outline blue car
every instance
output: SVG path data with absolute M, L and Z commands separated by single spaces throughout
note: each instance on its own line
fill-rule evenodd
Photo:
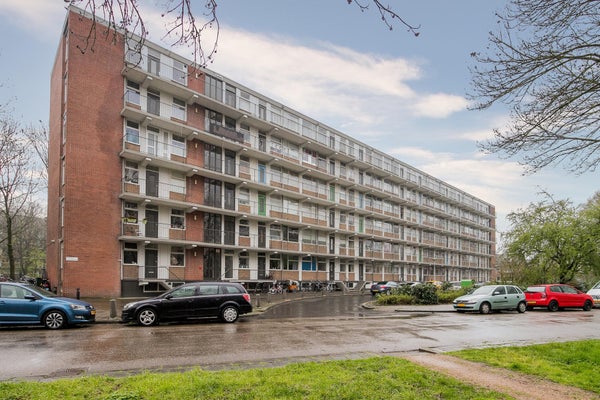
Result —
M 33 285 L 8 282 L 0 282 L 0 325 L 42 325 L 50 329 L 59 329 L 70 325 L 90 323 L 94 323 L 96 312 L 94 306 L 84 301 L 58 296 L 51 292 Z

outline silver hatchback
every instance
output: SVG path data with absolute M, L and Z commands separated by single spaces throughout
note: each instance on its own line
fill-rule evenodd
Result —
M 486 285 L 475 289 L 472 293 L 456 298 L 453 302 L 454 309 L 459 312 L 472 311 L 478 311 L 483 314 L 487 314 L 493 311 L 504 310 L 516 310 L 520 313 L 526 312 L 527 306 L 526 300 L 524 292 L 519 287 L 512 285 Z

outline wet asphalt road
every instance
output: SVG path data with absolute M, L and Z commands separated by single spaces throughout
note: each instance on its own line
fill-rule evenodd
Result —
M 311 299 L 281 304 L 258 316 L 241 318 L 235 325 L 210 321 L 182 324 L 168 324 L 147 328 L 132 325 L 104 324 L 53 331 L 40 328 L 0 328 L 0 380 L 27 379 L 42 380 L 93 374 L 121 375 L 146 370 L 170 371 L 198 367 L 210 369 L 279 365 L 297 361 L 351 358 L 416 351 L 422 347 L 443 351 L 467 347 L 513 344 L 523 344 L 593 338 L 600 338 L 600 311 L 584 312 L 579 310 L 550 313 L 544 310 L 523 313 L 507 312 L 488 315 L 447 313 L 398 312 L 391 308 L 370 310 L 359 307 L 369 296 L 341 296 Z

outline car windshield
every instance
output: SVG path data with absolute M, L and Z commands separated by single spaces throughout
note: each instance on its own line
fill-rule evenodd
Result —
M 599 282 L 597 283 L 596 284 L 592 289 L 600 289 L 600 282 Z
M 541 293 L 545 292 L 545 287 L 543 286 L 530 286 L 532 287 L 527 287 L 526 291 L 531 293 L 532 292 L 537 292 Z
M 483 286 L 478 288 L 470 294 L 474 295 L 488 295 L 492 293 L 496 288 L 496 286 Z
M 26 288 L 40 295 L 47 297 L 57 297 L 57 295 L 50 291 L 37 286 L 31 285 L 24 285 Z

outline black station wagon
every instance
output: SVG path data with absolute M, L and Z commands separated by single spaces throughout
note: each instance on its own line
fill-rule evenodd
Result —
M 162 321 L 177 321 L 216 317 L 225 322 L 232 323 L 236 321 L 240 315 L 250 313 L 252 309 L 250 297 L 245 288 L 240 283 L 220 282 L 196 282 L 185 284 L 172 289 L 156 297 L 129 303 L 123 307 L 121 318 L 123 322 L 130 322 L 134 321 L 143 326 L 155 325 Z

